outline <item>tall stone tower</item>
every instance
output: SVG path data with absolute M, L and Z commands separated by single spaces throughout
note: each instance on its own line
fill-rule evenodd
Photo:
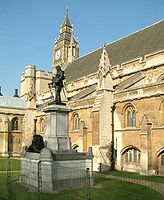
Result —
M 53 51 L 53 72 L 54 74 L 56 70 L 56 66 L 61 65 L 63 70 L 67 67 L 67 65 L 73 61 L 75 59 L 79 57 L 79 46 L 77 41 L 74 36 L 73 31 L 73 27 L 71 23 L 70 22 L 68 14 L 68 6 L 66 9 L 66 14 L 63 22 L 61 26 L 60 27 L 60 34 L 57 40 L 55 41 Z

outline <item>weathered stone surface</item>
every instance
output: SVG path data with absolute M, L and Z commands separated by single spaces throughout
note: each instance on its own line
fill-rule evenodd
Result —
M 89 168 L 89 177 L 92 184 L 92 168 L 93 164 L 92 161 L 93 157 L 91 149 L 86 153 L 78 153 L 74 151 L 57 151 L 53 153 L 49 148 L 42 149 L 40 154 L 27 152 L 21 159 L 21 182 L 28 184 L 39 189 L 39 184 L 43 191 L 51 191 L 59 189 L 67 188 L 72 187 L 78 187 L 85 184 L 86 176 L 86 169 Z
M 67 120 L 68 116 L 67 115 L 70 110 L 66 105 L 50 104 L 52 105 L 48 105 L 44 110 L 46 114 L 46 124 L 45 139 L 47 147 L 51 149 L 52 150 L 69 150 L 70 148 L 70 139 L 68 135 L 68 124 Z

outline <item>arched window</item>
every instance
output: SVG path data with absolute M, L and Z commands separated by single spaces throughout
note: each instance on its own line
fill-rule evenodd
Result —
M 161 126 L 164 126 L 164 98 L 163 98 L 160 104 L 159 109 L 161 113 L 162 117 L 161 115 Z
M 136 125 L 136 113 L 135 109 L 131 106 L 127 107 L 127 108 L 125 112 L 126 117 L 127 115 L 127 124 L 126 122 L 127 126 L 128 127 L 135 127 Z
M 39 127 L 40 131 L 40 132 L 44 132 L 44 120 L 41 116 L 40 120 L 40 124 L 39 122 L 40 128 Z
M 17 130 L 18 130 L 18 118 L 16 117 L 14 117 L 11 122 L 11 129 L 12 131 Z
M 124 152 L 124 155 L 123 153 L 125 163 L 129 164 L 132 163 L 140 163 L 140 154 L 141 154 L 139 150 L 132 148 L 128 149 Z
M 73 118 L 73 130 L 79 130 L 80 126 L 80 122 L 79 115 L 77 114 L 75 114 Z

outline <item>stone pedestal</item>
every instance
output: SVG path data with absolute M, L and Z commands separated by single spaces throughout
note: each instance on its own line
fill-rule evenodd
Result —
M 70 109 L 63 104 L 49 104 L 44 110 L 44 111 L 46 114 L 46 123 L 45 138 L 44 136 L 45 141 L 45 145 L 53 151 L 60 150 L 70 150 L 71 144 L 70 139 L 68 135 L 68 112 L 70 112 Z
M 92 173 L 93 169 L 93 165 L 92 161 L 93 157 L 92 153 L 92 149 L 90 148 L 87 153 L 78 153 L 72 150 L 66 151 L 58 151 L 54 153 L 48 148 L 43 148 L 40 153 L 23 152 L 21 159 L 21 182 L 29 185 L 35 187 L 38 191 L 49 192 L 56 190 L 75 187 L 84 187 L 89 179 L 91 186 L 93 183 L 93 177 Z M 88 174 L 86 174 L 89 173 L 89 177 Z
M 93 159 L 92 148 L 89 148 L 87 153 L 79 153 L 75 151 L 70 149 L 70 139 L 68 135 L 68 125 L 67 120 L 69 109 L 64 105 L 60 105 L 52 104 L 47 106 L 44 110 L 46 114 L 46 131 L 44 141 L 45 139 L 45 148 L 42 149 L 40 153 L 27 152 L 25 147 L 22 152 L 21 163 L 21 182 L 32 186 L 37 188 L 38 191 L 50 191 L 67 188 L 85 186 L 88 181 L 93 185 L 93 178 L 92 174 L 93 168 Z

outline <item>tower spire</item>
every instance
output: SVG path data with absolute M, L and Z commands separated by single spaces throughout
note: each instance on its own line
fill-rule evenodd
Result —
M 61 27 L 67 26 L 72 28 L 72 26 L 69 19 L 68 12 L 68 0 L 67 0 L 66 5 L 66 14 L 63 22 Z
M 68 0 L 66 0 L 66 11 L 68 14 Z
M 74 60 L 79 57 L 79 48 L 78 43 L 74 37 L 73 32 L 73 26 L 70 22 L 68 12 L 68 0 L 66 0 L 66 10 L 64 19 L 60 27 L 60 34 L 57 40 L 55 41 L 53 51 L 53 73 L 57 72 L 56 71 L 56 67 L 59 65 L 61 65 L 63 70 L 67 67 L 68 63 L 72 62 Z

